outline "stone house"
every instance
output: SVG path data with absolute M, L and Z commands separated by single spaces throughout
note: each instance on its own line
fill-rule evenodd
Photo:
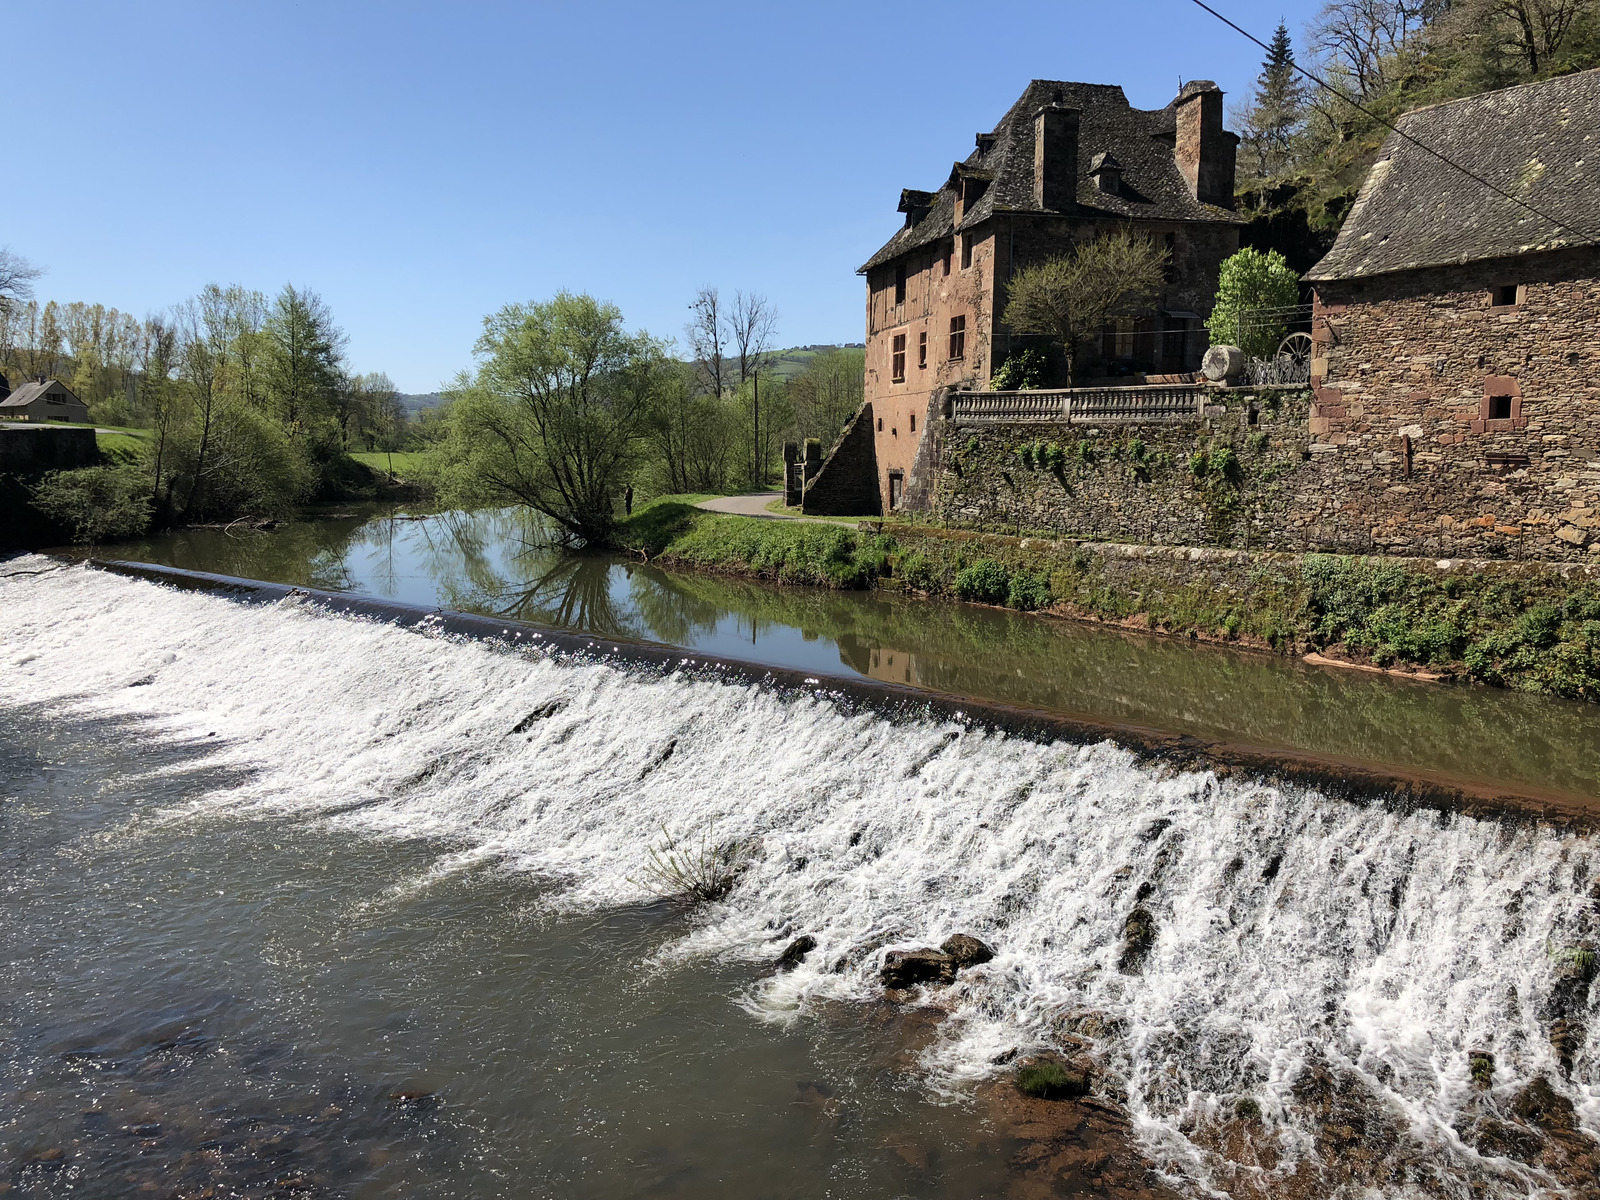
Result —
M 1551 558 L 1600 552 L 1600 163 L 1600 71 L 1588 71 L 1427 107 L 1403 117 L 1399 129 L 1497 187 L 1503 196 L 1395 133 L 1385 143 L 1331 252 L 1307 274 L 1315 289 L 1309 450 L 1326 484 L 1321 514 L 1304 514 L 1310 524 L 1338 528 L 1338 541 L 1393 553 Z
M 981 389 L 1013 348 L 1013 338 L 1002 322 L 1007 282 L 1018 268 L 1055 255 L 1107 228 L 1129 224 L 1163 243 L 1171 255 L 1170 279 L 1153 313 L 1105 333 L 1098 369 L 1135 383 L 1142 372 L 1171 373 L 1195 370 L 1207 344 L 1202 322 L 1211 309 L 1220 263 L 1238 248 L 1240 219 L 1232 209 L 1237 136 L 1223 129 L 1223 93 L 1210 81 L 1191 81 L 1163 110 L 1135 110 L 1118 86 L 1033 80 L 992 132 L 977 134 L 976 147 L 936 191 L 904 190 L 900 199 L 903 227 L 859 271 L 867 280 L 865 403 L 847 440 L 858 457 L 869 431 L 883 510 L 900 508 L 929 424 L 938 419 L 935 397 L 952 387 Z
M 0 387 L 0 419 L 32 421 L 60 420 L 85 423 L 89 421 L 88 408 L 73 392 L 58 380 L 41 378 L 23 385 L 7 394 Z

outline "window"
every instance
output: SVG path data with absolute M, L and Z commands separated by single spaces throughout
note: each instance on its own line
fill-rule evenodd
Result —
M 965 343 L 966 319 L 964 315 L 951 318 L 950 325 L 948 359 L 953 360 L 964 359 Z
M 904 333 L 893 335 L 892 348 L 892 382 L 905 382 L 906 350 L 906 337 Z
M 928 341 L 928 335 L 926 331 L 922 331 L 919 335 L 919 369 L 925 369 L 927 365 Z
M 910 425 L 910 431 L 915 432 L 916 426 L 916 419 L 915 414 L 911 414 L 909 419 Z
M 1492 306 L 1515 306 L 1518 302 L 1519 287 L 1515 284 L 1499 285 L 1493 289 L 1491 302 Z
M 883 427 L 883 420 L 881 417 L 877 419 L 877 431 L 882 433 Z
M 947 277 L 951 272 L 953 253 L 953 247 L 952 242 L 947 240 L 943 243 L 942 252 L 942 274 Z
M 962 233 L 961 269 L 965 270 L 972 266 L 972 251 L 973 239 L 971 233 Z
M 1512 396 L 1508 394 L 1490 394 L 1487 399 L 1487 415 L 1489 420 L 1510 420 L 1512 416 Z
M 896 265 L 894 291 L 894 304 L 899 305 L 904 303 L 906 296 L 906 288 L 907 274 L 905 264 L 901 263 Z

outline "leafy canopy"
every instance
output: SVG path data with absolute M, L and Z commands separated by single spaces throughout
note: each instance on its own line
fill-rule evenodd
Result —
M 1025 267 L 1013 275 L 1003 319 L 1013 333 L 1045 335 L 1058 343 L 1067 356 L 1070 375 L 1083 348 L 1100 335 L 1106 325 L 1117 318 L 1145 315 L 1153 305 L 1164 283 L 1169 254 L 1149 237 L 1121 227 L 1114 232 L 1077 244 L 1066 254 Z
M 477 372 L 463 377 L 453 395 L 446 436 L 435 452 L 435 471 L 447 502 L 461 505 L 520 503 L 547 516 L 567 540 L 596 545 L 608 540 L 616 523 L 616 505 L 637 467 L 652 411 L 673 382 L 674 370 L 663 344 L 643 333 L 627 334 L 619 308 L 585 295 L 562 292 L 545 302 L 510 305 L 487 317 L 475 350 L 481 361 Z
M 1264 252 L 1246 246 L 1222 263 L 1219 274 L 1219 286 L 1212 314 L 1206 324 L 1214 345 L 1236 345 L 1252 356 L 1264 358 L 1274 354 L 1287 329 L 1285 320 L 1248 319 L 1241 325 L 1240 316 L 1252 310 L 1286 308 L 1299 304 L 1299 279 L 1280 252 L 1272 250 Z

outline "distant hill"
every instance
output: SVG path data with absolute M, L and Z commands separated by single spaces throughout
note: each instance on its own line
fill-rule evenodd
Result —
M 836 349 L 864 349 L 863 343 L 813 345 L 791 348 L 777 352 L 767 370 L 768 376 L 775 375 L 786 382 L 799 374 L 816 354 L 822 351 Z
M 438 407 L 444 400 L 438 392 L 423 394 L 398 394 L 397 399 L 408 418 L 415 417 L 421 410 Z

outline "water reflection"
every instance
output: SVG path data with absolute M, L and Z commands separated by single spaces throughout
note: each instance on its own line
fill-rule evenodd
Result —
M 190 530 L 116 548 L 117 556 L 193 569 L 375 595 L 594 633 L 602 637 L 651 641 L 817 673 L 844 674 L 1239 743 L 1586 796 L 1600 796 L 1600 713 L 1593 706 L 1480 688 L 1442 687 L 965 605 L 868 594 L 768 586 L 758 582 L 673 573 L 613 556 L 563 556 L 549 547 L 537 522 L 519 511 L 417 514 L 398 511 L 344 513 L 261 532 Z

